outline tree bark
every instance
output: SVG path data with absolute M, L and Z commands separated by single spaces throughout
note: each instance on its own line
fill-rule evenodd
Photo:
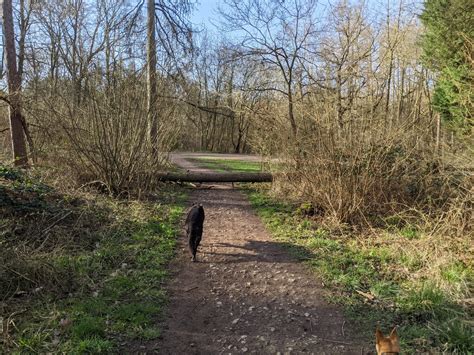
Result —
M 204 172 L 173 173 L 167 172 L 158 172 L 156 175 L 158 180 L 162 181 L 189 182 L 271 182 L 273 179 L 273 175 L 270 173 L 226 173 Z
M 155 0 L 147 0 L 147 92 L 147 101 L 148 119 L 150 140 L 153 152 L 157 152 L 158 150 L 157 143 L 158 145 L 158 128 L 157 115 L 155 107 L 157 100 L 157 90 L 156 67 L 157 63 L 155 25 Z
M 298 128 L 296 122 L 294 114 L 293 99 L 293 95 L 291 85 L 289 82 L 288 87 L 288 116 L 291 126 L 292 133 L 293 137 L 293 139 L 297 139 L 298 132 Z
M 24 129 L 25 121 L 22 115 L 21 106 L 21 80 L 17 69 L 16 54 L 14 35 L 13 14 L 12 7 L 12 0 L 3 0 L 3 29 L 4 33 L 8 80 L 9 102 L 10 131 L 11 133 L 13 159 L 16 166 L 26 167 L 28 163 L 26 144 L 24 133 Z
M 342 104 L 342 83 L 341 72 L 341 68 L 339 67 L 337 71 L 336 80 L 336 110 L 337 122 L 341 131 L 343 130 L 344 126 L 343 116 L 344 114 Z

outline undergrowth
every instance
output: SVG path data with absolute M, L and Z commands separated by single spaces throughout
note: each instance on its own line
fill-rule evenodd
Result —
M 472 295 L 474 288 L 474 262 L 471 236 L 451 237 L 429 234 L 419 226 L 396 223 L 389 219 L 384 227 L 370 230 L 357 231 L 339 226 L 336 230 L 324 225 L 324 221 L 311 206 L 283 203 L 269 195 L 267 191 L 248 189 L 250 200 L 264 222 L 275 238 L 287 245 L 292 253 L 309 265 L 333 291 L 332 299 L 344 305 L 351 316 L 365 329 L 367 338 L 372 338 L 377 323 L 386 328 L 398 325 L 404 353 L 429 351 L 465 354 L 474 352 L 474 343 Z
M 156 324 L 166 298 L 162 285 L 167 275 L 167 264 L 174 252 L 178 221 L 183 211 L 183 194 L 164 186 L 159 194 L 144 201 L 121 200 L 87 193 L 61 193 L 36 178 L 0 165 L 0 249 L 0 315 L 4 331 L 0 336 L 0 347 L 7 353 L 116 353 L 134 339 L 155 339 L 161 334 Z

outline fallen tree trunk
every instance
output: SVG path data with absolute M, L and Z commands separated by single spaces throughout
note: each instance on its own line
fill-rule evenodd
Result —
M 176 172 L 157 172 L 157 178 L 161 181 L 188 182 L 271 182 L 273 178 L 272 173 L 239 173 L 231 172 L 233 173 L 204 172 L 188 172 L 184 173 Z

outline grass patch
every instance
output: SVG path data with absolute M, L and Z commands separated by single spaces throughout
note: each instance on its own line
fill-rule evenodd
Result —
M 98 316 L 94 317 L 87 314 L 84 314 L 74 322 L 71 332 L 71 336 L 76 339 L 82 340 L 86 339 L 99 338 L 103 338 L 105 335 L 105 323 L 103 318 Z
M 189 159 L 202 167 L 220 172 L 259 172 L 263 171 L 263 165 L 259 162 L 253 162 L 238 160 L 224 159 L 204 157 L 198 157 L 200 158 Z
M 104 354 L 112 352 L 114 348 L 113 342 L 104 339 L 99 337 L 92 337 L 79 341 L 75 349 L 76 353 L 83 354 Z
M 120 352 L 120 344 L 135 339 L 154 339 L 161 333 L 155 324 L 167 299 L 162 286 L 167 277 L 167 264 L 174 254 L 177 232 L 183 209 L 185 196 L 180 191 L 164 186 L 154 200 L 142 201 L 120 200 L 109 197 L 84 194 L 60 194 L 52 188 L 14 171 L 3 168 L 0 172 L 0 207 L 2 211 L 0 222 L 4 228 L 0 234 L 0 299 L 0 314 L 8 325 L 8 330 L 0 339 L 0 346 L 12 353 L 109 353 Z
M 449 239 L 425 234 L 418 228 L 397 223 L 380 230 L 352 232 L 339 226 L 334 230 L 324 226 L 324 219 L 319 216 L 308 217 L 300 212 L 301 206 L 284 203 L 272 197 L 266 191 L 247 188 L 247 192 L 254 207 L 274 237 L 289 247 L 290 252 L 310 266 L 334 292 L 331 300 L 344 305 L 349 315 L 353 318 L 367 331 L 366 337 L 372 341 L 374 328 L 379 321 L 383 328 L 398 325 L 404 353 L 431 352 L 469 353 L 474 351 L 474 334 L 473 329 L 474 313 L 465 300 L 472 299 L 473 277 L 473 261 L 468 238 Z
M 404 237 L 408 239 L 415 239 L 419 238 L 420 235 L 418 230 L 415 227 L 411 226 L 405 226 L 400 230 L 400 234 Z

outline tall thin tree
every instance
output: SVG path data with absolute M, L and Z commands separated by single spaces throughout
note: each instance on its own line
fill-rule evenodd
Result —
M 9 102 L 9 108 L 10 128 L 12 144 L 12 150 L 15 166 L 28 166 L 28 160 L 25 137 L 24 131 L 25 121 L 22 115 L 21 104 L 21 78 L 17 68 L 14 30 L 13 19 L 12 0 L 3 0 L 3 31 L 4 35 L 8 82 Z
M 157 62 L 156 45 L 155 22 L 155 0 L 148 0 L 147 3 L 147 104 L 149 129 L 150 139 L 153 151 L 157 152 L 158 134 L 158 119 L 155 105 L 157 100 L 157 89 L 156 68 Z

